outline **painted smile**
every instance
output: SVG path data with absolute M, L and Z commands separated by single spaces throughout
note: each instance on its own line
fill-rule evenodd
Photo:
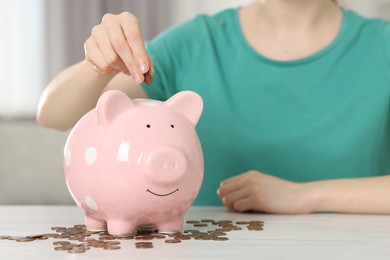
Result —
M 159 194 L 155 193 L 148 189 L 145 191 L 148 192 L 154 195 L 159 196 L 167 196 L 179 191 L 178 187 L 177 189 L 169 193 L 165 194 Z

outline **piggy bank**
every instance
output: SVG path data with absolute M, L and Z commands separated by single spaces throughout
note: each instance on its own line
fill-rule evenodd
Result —
M 111 90 L 104 93 L 97 102 L 97 106 L 80 119 L 70 133 L 64 148 L 64 172 L 67 186 L 76 204 L 84 211 L 87 230 L 106 230 L 113 235 L 121 235 L 134 233 L 139 225 L 154 225 L 159 231 L 174 232 L 181 232 L 183 228 L 184 215 L 197 196 L 202 183 L 204 171 L 203 152 L 195 128 L 203 110 L 203 102 L 199 95 L 190 91 L 179 92 L 165 102 L 145 99 L 131 99 L 121 91 Z

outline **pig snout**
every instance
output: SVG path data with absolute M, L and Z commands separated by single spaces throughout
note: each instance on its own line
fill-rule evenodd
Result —
M 147 171 L 147 179 L 157 185 L 165 186 L 177 183 L 184 175 L 187 169 L 187 160 L 184 154 L 180 151 L 174 148 L 168 147 L 164 147 L 152 151 L 148 154 L 146 163 Z

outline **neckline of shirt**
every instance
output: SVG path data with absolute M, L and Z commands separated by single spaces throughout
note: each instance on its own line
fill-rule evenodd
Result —
M 320 50 L 308 56 L 301 58 L 293 60 L 284 61 L 272 59 L 265 56 L 260 53 L 256 50 L 249 44 L 242 31 L 241 24 L 239 18 L 239 11 L 240 7 L 231 9 L 231 17 L 233 22 L 233 26 L 236 34 L 244 49 L 249 52 L 251 56 L 256 58 L 264 62 L 276 65 L 283 66 L 293 66 L 305 64 L 311 62 L 320 58 L 333 49 L 341 40 L 345 34 L 348 23 L 348 12 L 342 8 L 342 23 L 340 27 L 339 31 L 334 39 L 327 45 Z

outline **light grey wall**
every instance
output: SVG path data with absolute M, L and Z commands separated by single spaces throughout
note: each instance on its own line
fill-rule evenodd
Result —
M 390 1 L 388 0 L 341 0 L 340 2 L 347 7 L 357 11 L 358 12 L 363 15 L 369 17 L 382 17 L 390 19 Z
M 68 132 L 62 132 L 46 129 L 39 126 L 32 120 L 26 121 L 0 121 L 0 204 L 66 204 L 73 203 L 65 184 L 62 166 L 62 160 L 63 148 Z
M 109 13 L 118 14 L 124 11 L 129 11 L 136 15 L 140 21 L 143 37 L 147 40 L 152 38 L 160 32 L 175 23 L 172 7 L 177 0 L 165 0 L 161 1 L 157 0 L 94 0 L 44 0 L 46 8 L 45 14 L 46 20 L 46 29 L 47 33 L 46 40 L 46 45 L 47 53 L 46 57 L 47 71 L 46 76 L 48 81 L 51 79 L 66 67 L 79 61 L 84 58 L 84 51 L 83 46 L 86 39 L 90 36 L 93 26 L 99 24 L 104 14 Z

